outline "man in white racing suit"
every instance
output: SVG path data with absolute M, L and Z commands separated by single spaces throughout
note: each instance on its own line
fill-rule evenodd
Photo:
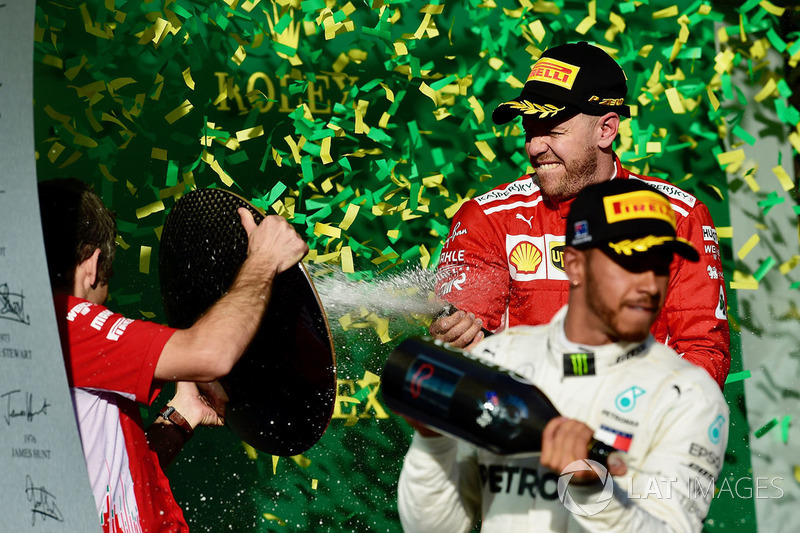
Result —
M 638 180 L 615 180 L 588 187 L 577 196 L 568 217 L 564 262 L 570 285 L 569 301 L 546 326 L 518 326 L 485 339 L 472 351 L 473 355 L 521 374 L 544 392 L 563 416 L 549 421 L 543 432 L 541 454 L 497 455 L 415 424 L 417 430 L 404 462 L 398 489 L 398 508 L 405 531 L 453 532 L 471 530 L 479 519 L 485 532 L 557 531 L 561 532 L 700 531 L 712 500 L 727 443 L 729 410 L 718 387 L 705 371 L 675 356 L 675 351 L 655 341 L 649 330 L 664 302 L 673 252 L 696 262 L 699 255 L 691 243 L 675 236 L 675 216 L 666 197 Z M 591 437 L 618 449 L 608 459 L 608 478 L 600 465 L 585 462 Z

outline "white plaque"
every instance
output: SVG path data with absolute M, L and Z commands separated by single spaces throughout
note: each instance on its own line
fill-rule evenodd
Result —
M 0 0 L 0 169 L 0 496 L 0 532 L 82 532 L 101 531 L 81 448 L 57 328 L 46 263 L 38 203 L 33 130 L 33 38 L 35 2 L 31 0 Z

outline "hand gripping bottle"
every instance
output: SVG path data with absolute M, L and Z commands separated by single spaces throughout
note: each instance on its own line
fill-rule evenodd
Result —
M 466 441 L 497 454 L 511 454 L 541 452 L 542 431 L 551 419 L 560 415 L 547 396 L 529 381 L 512 371 L 488 364 L 459 351 L 454 351 L 426 338 L 412 338 L 402 342 L 389 357 L 383 371 L 381 389 L 385 403 L 393 411 L 419 421 L 437 431 Z M 607 457 L 615 449 L 593 439 L 589 444 L 589 458 L 605 466 Z

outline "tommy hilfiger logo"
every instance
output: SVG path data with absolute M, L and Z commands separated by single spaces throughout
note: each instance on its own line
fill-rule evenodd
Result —
M 593 353 L 568 353 L 563 355 L 564 375 L 567 376 L 580 376 L 595 375 L 595 359 Z

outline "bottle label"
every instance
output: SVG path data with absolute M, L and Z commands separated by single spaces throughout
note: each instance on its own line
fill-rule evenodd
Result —
M 406 374 L 404 394 L 406 401 L 420 409 L 439 416 L 447 416 L 455 389 L 464 374 L 460 371 L 439 361 L 420 354 L 409 367 Z

